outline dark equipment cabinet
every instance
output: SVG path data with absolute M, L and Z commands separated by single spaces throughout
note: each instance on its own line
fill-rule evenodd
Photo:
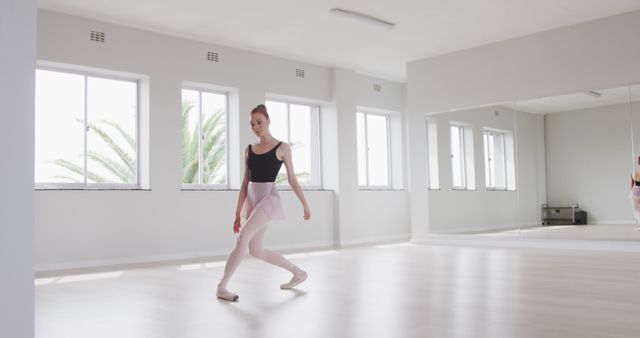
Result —
M 587 225 L 587 216 L 586 211 L 580 209 L 579 204 L 574 204 L 570 206 L 550 206 L 544 203 L 541 208 L 541 217 L 543 225 L 558 224 L 558 225 L 562 224 L 567 225 L 571 224 L 576 225 Z

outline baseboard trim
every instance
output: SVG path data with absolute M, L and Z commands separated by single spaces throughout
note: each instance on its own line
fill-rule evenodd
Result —
M 427 238 L 413 238 L 411 242 L 417 244 L 459 246 L 484 247 L 523 248 L 558 249 L 583 250 L 600 251 L 629 252 L 640 252 L 640 241 L 636 240 L 625 241 L 595 240 L 561 239 L 543 239 L 521 238 L 516 237 L 499 239 L 493 238 L 478 238 L 472 235 L 431 235 Z
M 41 275 L 56 272 L 69 272 L 73 270 L 84 270 L 127 269 L 135 268 L 140 266 L 157 265 L 159 266 L 186 263 L 200 260 L 201 261 L 207 260 L 210 261 L 223 260 L 228 256 L 230 249 L 221 249 L 212 251 L 198 252 L 182 253 L 163 255 L 154 255 L 134 257 L 128 257 L 100 260 L 81 261 L 36 265 L 34 271 Z M 320 242 L 313 242 L 296 245 L 277 245 L 269 246 L 270 249 L 277 250 L 284 253 L 298 252 L 304 250 L 308 251 L 335 247 L 334 241 L 322 241 Z
M 276 250 L 284 253 L 307 250 L 308 251 L 321 249 L 336 248 L 335 241 L 320 241 L 318 242 L 314 242 L 306 243 L 299 245 L 273 245 L 265 244 L 265 246 L 272 250 Z
M 636 224 L 632 221 L 626 221 L 618 220 L 616 221 L 602 221 L 592 222 L 588 222 L 588 225 L 631 225 Z
M 228 252 L 221 250 L 215 250 L 217 251 L 198 252 L 163 255 L 156 255 L 133 257 L 128 257 L 100 260 L 79 261 L 36 265 L 34 270 L 37 272 L 45 272 L 60 271 L 78 269 L 131 266 L 139 264 L 180 261 L 200 258 L 221 256 Z
M 340 247 L 359 246 L 364 245 L 385 243 L 394 242 L 405 241 L 409 241 L 411 238 L 410 232 L 405 234 L 399 234 L 383 236 L 377 236 L 357 239 L 351 240 L 340 240 Z
M 530 223 L 509 224 L 496 226 L 496 225 L 477 226 L 475 227 L 462 226 L 458 227 L 448 228 L 443 231 L 436 233 L 441 234 L 465 234 L 482 233 L 491 231 L 495 231 L 516 230 L 521 228 L 525 228 L 539 226 L 541 225 L 538 223 L 528 222 Z

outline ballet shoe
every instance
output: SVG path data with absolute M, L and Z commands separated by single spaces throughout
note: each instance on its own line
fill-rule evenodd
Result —
M 291 289 L 303 282 L 307 279 L 308 275 L 306 272 L 298 268 L 296 268 L 296 272 L 292 278 L 288 283 L 282 284 L 280 286 L 281 289 Z
M 225 300 L 234 302 L 239 300 L 239 296 L 227 290 L 226 287 L 221 287 L 223 286 L 218 285 L 216 294 L 217 298 L 219 298 Z

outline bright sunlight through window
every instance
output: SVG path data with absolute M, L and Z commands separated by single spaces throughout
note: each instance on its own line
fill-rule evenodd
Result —
M 300 184 L 304 186 L 314 186 L 319 187 L 321 184 L 320 174 L 319 121 L 319 110 L 317 106 L 305 104 L 292 103 L 283 101 L 267 100 L 266 104 L 270 119 L 270 132 L 275 138 L 290 144 L 292 151 L 292 158 L 295 174 Z M 286 167 L 283 165 L 276 179 L 276 183 L 281 184 L 287 184 Z
M 211 92 L 195 89 L 182 89 L 182 119 L 183 123 L 182 158 L 183 175 L 182 182 L 187 187 L 196 187 L 200 185 L 227 187 L 227 144 L 226 140 L 227 100 L 227 94 Z
M 36 184 L 42 187 L 53 186 L 57 188 L 77 188 L 107 186 L 137 187 L 138 181 L 138 125 L 138 83 L 134 80 L 89 76 L 85 74 L 39 69 L 36 71 L 35 178 Z
M 388 116 L 359 112 L 357 114 L 357 134 L 358 156 L 358 181 L 360 186 L 367 187 L 379 187 L 386 188 L 390 187 L 390 155 L 389 120 Z

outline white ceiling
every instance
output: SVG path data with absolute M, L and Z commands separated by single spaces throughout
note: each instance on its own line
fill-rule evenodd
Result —
M 407 62 L 507 39 L 640 9 L 640 1 L 636 0 L 373 0 L 234 0 L 38 0 L 40 8 L 56 11 L 222 45 L 240 48 L 324 66 L 337 66 L 355 70 L 360 73 L 405 82 Z M 361 12 L 396 23 L 396 28 L 388 29 L 341 16 L 330 15 L 328 10 L 335 7 Z

